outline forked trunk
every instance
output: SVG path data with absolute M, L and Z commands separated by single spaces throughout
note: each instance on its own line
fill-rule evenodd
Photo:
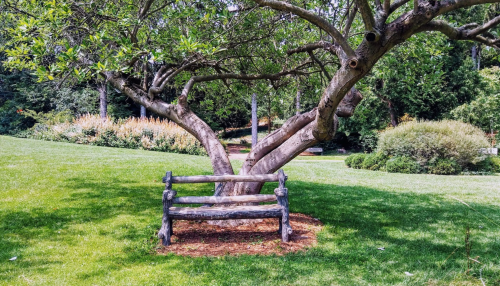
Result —
M 314 135 L 315 130 L 322 129 L 318 127 L 318 108 L 312 109 L 314 110 L 293 116 L 278 129 L 269 134 L 254 146 L 244 162 L 239 174 L 266 174 L 275 172 L 306 149 L 321 141 Z M 144 106 L 150 110 L 173 121 L 197 138 L 204 147 L 212 163 L 214 175 L 234 174 L 232 167 L 225 149 L 218 139 L 215 133 L 209 126 L 187 107 L 186 101 L 180 98 L 177 105 L 168 104 L 159 100 L 150 100 L 142 90 L 128 85 L 125 79 L 111 76 L 107 77 L 111 84 L 121 90 L 136 102 Z M 343 117 L 351 116 L 357 104 L 361 101 L 362 97 L 358 90 L 348 88 L 348 94 L 328 120 L 332 124 L 328 128 L 328 133 L 334 134 L 337 127 L 337 115 Z M 217 187 L 215 195 L 224 196 L 248 194 L 258 194 L 263 186 L 257 183 L 227 183 Z

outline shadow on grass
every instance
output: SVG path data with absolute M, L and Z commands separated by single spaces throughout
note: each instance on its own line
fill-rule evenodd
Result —
M 98 182 L 83 178 L 67 179 L 66 189 L 73 190 L 69 197 L 59 203 L 65 207 L 57 207 L 57 200 L 53 209 L 36 208 L 26 211 L 4 212 L 0 214 L 0 243 L 4 259 L 26 246 L 25 241 L 6 239 L 15 235 L 34 242 L 44 240 L 48 241 L 61 239 L 57 231 L 66 229 L 75 224 L 97 223 L 124 215 L 131 215 L 135 220 L 117 225 L 120 230 L 102 230 L 99 235 L 110 236 L 120 241 L 133 241 L 126 247 L 116 251 L 126 255 L 109 256 L 101 259 L 100 264 L 105 265 L 107 270 L 92 271 L 78 276 L 82 280 L 108 276 L 114 271 L 135 266 L 161 265 L 171 267 L 184 273 L 203 273 L 205 281 L 223 281 L 228 284 L 294 283 L 330 284 L 340 280 L 345 285 L 383 281 L 389 283 L 400 283 L 406 278 L 400 274 L 409 271 L 426 271 L 431 277 L 444 271 L 461 272 L 464 267 L 462 254 L 453 256 L 441 267 L 447 257 L 463 243 L 465 226 L 470 225 L 473 230 L 473 237 L 483 237 L 474 244 L 474 255 L 479 255 L 483 261 L 499 262 L 498 253 L 487 250 L 500 249 L 500 241 L 495 238 L 499 228 L 489 224 L 462 205 L 438 195 L 407 193 L 395 193 L 364 187 L 339 186 L 292 181 L 288 183 L 291 212 L 304 213 L 320 219 L 325 225 L 325 230 L 320 234 L 318 246 L 304 253 L 290 254 L 284 257 L 247 256 L 216 258 L 190 258 L 171 255 L 163 256 L 152 254 L 157 241 L 154 236 L 161 223 L 163 185 L 135 185 L 129 181 Z M 184 186 L 180 195 L 209 195 L 209 185 Z M 500 214 L 496 206 L 475 204 L 475 208 L 496 221 L 500 221 Z M 36 272 L 44 272 L 50 263 L 42 257 L 38 257 L 28 264 L 22 265 Z M 63 231 L 64 240 L 70 243 L 82 243 L 78 237 L 86 235 L 85 231 L 75 232 Z M 276 184 L 269 184 L 264 187 L 263 193 L 271 193 Z M 498 273 L 484 271 L 482 277 L 495 276 L 498 280 Z M 147 221 L 147 227 L 135 223 L 137 219 Z M 364 270 L 353 273 L 354 268 Z M 158 280 L 166 278 L 158 274 Z M 377 247 L 386 247 L 383 252 Z

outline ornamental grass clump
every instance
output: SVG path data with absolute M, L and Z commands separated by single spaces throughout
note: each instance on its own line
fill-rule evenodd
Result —
M 438 160 L 447 159 L 457 163 L 462 169 L 468 165 L 475 164 L 486 159 L 486 155 L 480 152 L 480 148 L 488 148 L 488 141 L 482 130 L 472 125 L 457 121 L 444 120 L 442 121 L 423 121 L 419 122 L 415 121 L 404 123 L 395 128 L 387 130 L 381 133 L 379 138 L 377 150 L 389 156 L 408 157 L 413 159 L 423 167 L 434 165 Z M 439 165 L 443 164 L 442 160 Z
M 88 114 L 75 119 L 71 122 L 67 121 L 66 122 L 52 125 L 35 126 L 31 133 L 30 138 L 57 141 L 113 147 L 182 153 L 197 155 L 206 155 L 206 152 L 201 143 L 190 134 L 176 124 L 170 121 L 152 118 L 141 119 L 137 118 L 122 119 L 115 121 L 109 117 L 104 121 L 97 115 L 92 115 Z

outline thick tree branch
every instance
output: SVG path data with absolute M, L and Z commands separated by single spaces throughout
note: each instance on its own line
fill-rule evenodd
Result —
M 476 5 L 491 3 L 497 3 L 500 1 L 496 0 L 444 0 L 442 1 L 438 1 L 439 5 L 439 9 L 438 14 L 439 15 L 461 8 L 468 7 Z
M 386 17 L 390 14 L 391 5 L 390 0 L 384 0 L 383 7 L 384 12 Z
M 350 58 L 356 58 L 356 55 L 354 51 L 349 45 L 346 40 L 335 27 L 331 24 L 325 19 L 309 11 L 282 1 L 266 0 L 254 0 L 257 4 L 275 9 L 276 10 L 288 12 L 292 13 L 308 21 L 317 26 L 328 33 L 342 48 L 345 54 Z
M 417 30 L 416 33 L 428 31 L 436 31 L 440 32 L 444 34 L 449 38 L 455 40 L 470 40 L 482 43 L 488 46 L 491 46 L 499 50 L 500 46 L 497 39 L 489 39 L 479 35 L 475 34 L 471 33 L 473 31 L 475 33 L 479 30 L 481 30 L 481 27 L 477 28 L 471 31 L 464 28 L 465 27 L 469 26 L 469 25 L 458 28 L 453 27 L 446 22 L 442 20 L 434 20 L 424 25 Z M 500 22 L 496 18 L 491 21 L 485 24 L 486 25 L 488 24 L 489 27 L 493 27 Z M 499 22 L 494 25 L 489 23 L 494 20 Z
M 375 24 L 375 22 L 373 14 L 369 4 L 366 0 L 356 0 L 356 2 L 362 16 L 365 27 L 366 32 L 373 31 Z
M 150 100 L 141 87 L 129 84 L 126 79 L 113 72 L 106 72 L 104 75 L 112 86 L 118 89 L 135 102 L 143 106 L 161 116 L 163 116 L 176 123 L 198 139 L 204 147 L 210 158 L 215 175 L 234 174 L 234 173 L 227 155 L 222 145 L 213 131 L 208 125 L 189 109 L 182 106 L 178 106 L 166 103 L 161 100 Z M 226 186 L 232 188 L 233 183 Z
M 408 0 L 395 0 L 390 6 L 390 8 L 387 16 L 389 15 L 408 2 L 410 1 Z
M 276 148 L 298 131 L 311 122 L 315 119 L 316 114 L 317 110 L 314 109 L 310 111 L 302 114 L 296 115 L 290 118 L 284 123 L 282 127 L 274 131 L 262 139 L 253 147 L 251 151 L 248 155 L 241 169 L 240 174 L 247 174 L 253 166 L 254 164 L 271 151 Z
M 487 31 L 487 30 L 496 26 L 500 23 L 500 16 L 497 16 L 483 25 L 471 30 L 467 33 L 469 37 L 470 36 L 475 36 L 483 33 Z
M 158 94 L 163 91 L 165 87 L 170 80 L 171 79 L 183 71 L 187 70 L 189 68 L 194 65 L 197 61 L 198 60 L 194 60 L 176 69 L 170 69 L 157 79 L 158 80 L 153 81 L 154 86 L 150 88 L 148 93 L 150 98 L 152 99 L 157 94 Z

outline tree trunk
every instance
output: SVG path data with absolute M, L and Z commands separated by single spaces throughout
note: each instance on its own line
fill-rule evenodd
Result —
M 398 123 L 398 118 L 395 110 L 393 105 L 391 101 L 388 101 L 388 106 L 390 115 L 391 123 L 392 126 L 395 127 L 397 126 L 399 122 Z
M 252 127 L 252 147 L 253 149 L 256 145 L 258 141 L 258 126 L 257 107 L 257 97 L 256 93 L 253 93 L 252 96 L 252 112 L 251 110 L 252 116 L 252 123 L 251 121 Z
M 314 131 L 319 129 L 317 125 L 318 109 L 316 108 L 311 111 L 296 115 L 287 120 L 283 126 L 269 134 L 255 145 L 247 157 L 241 169 L 239 174 L 266 174 L 273 173 L 306 149 L 317 144 L 320 140 L 315 136 Z M 161 116 L 168 118 L 193 135 L 202 143 L 210 158 L 215 175 L 234 174 L 231 164 L 224 148 L 211 128 L 187 107 L 186 98 L 179 98 L 177 105 L 168 104 L 160 100 L 151 100 L 143 90 L 128 83 L 125 78 L 115 77 L 111 74 L 107 77 L 111 84 L 122 91 L 137 103 L 146 107 Z M 353 114 L 355 106 L 361 101 L 362 97 L 358 90 L 348 88 L 348 94 L 338 107 L 337 112 L 332 114 L 332 124 L 329 128 L 331 133 L 335 133 L 337 126 L 337 116 L 347 117 Z M 233 183 L 229 182 L 219 188 L 216 194 L 221 196 L 251 194 L 258 194 L 263 184 L 255 183 Z
M 475 44 L 472 48 L 471 54 L 474 67 L 472 68 L 478 70 L 480 69 L 480 47 L 481 47 L 478 43 L 476 46 Z
M 98 85 L 99 94 L 100 110 L 100 118 L 104 120 L 107 118 L 107 85 L 105 81 Z

